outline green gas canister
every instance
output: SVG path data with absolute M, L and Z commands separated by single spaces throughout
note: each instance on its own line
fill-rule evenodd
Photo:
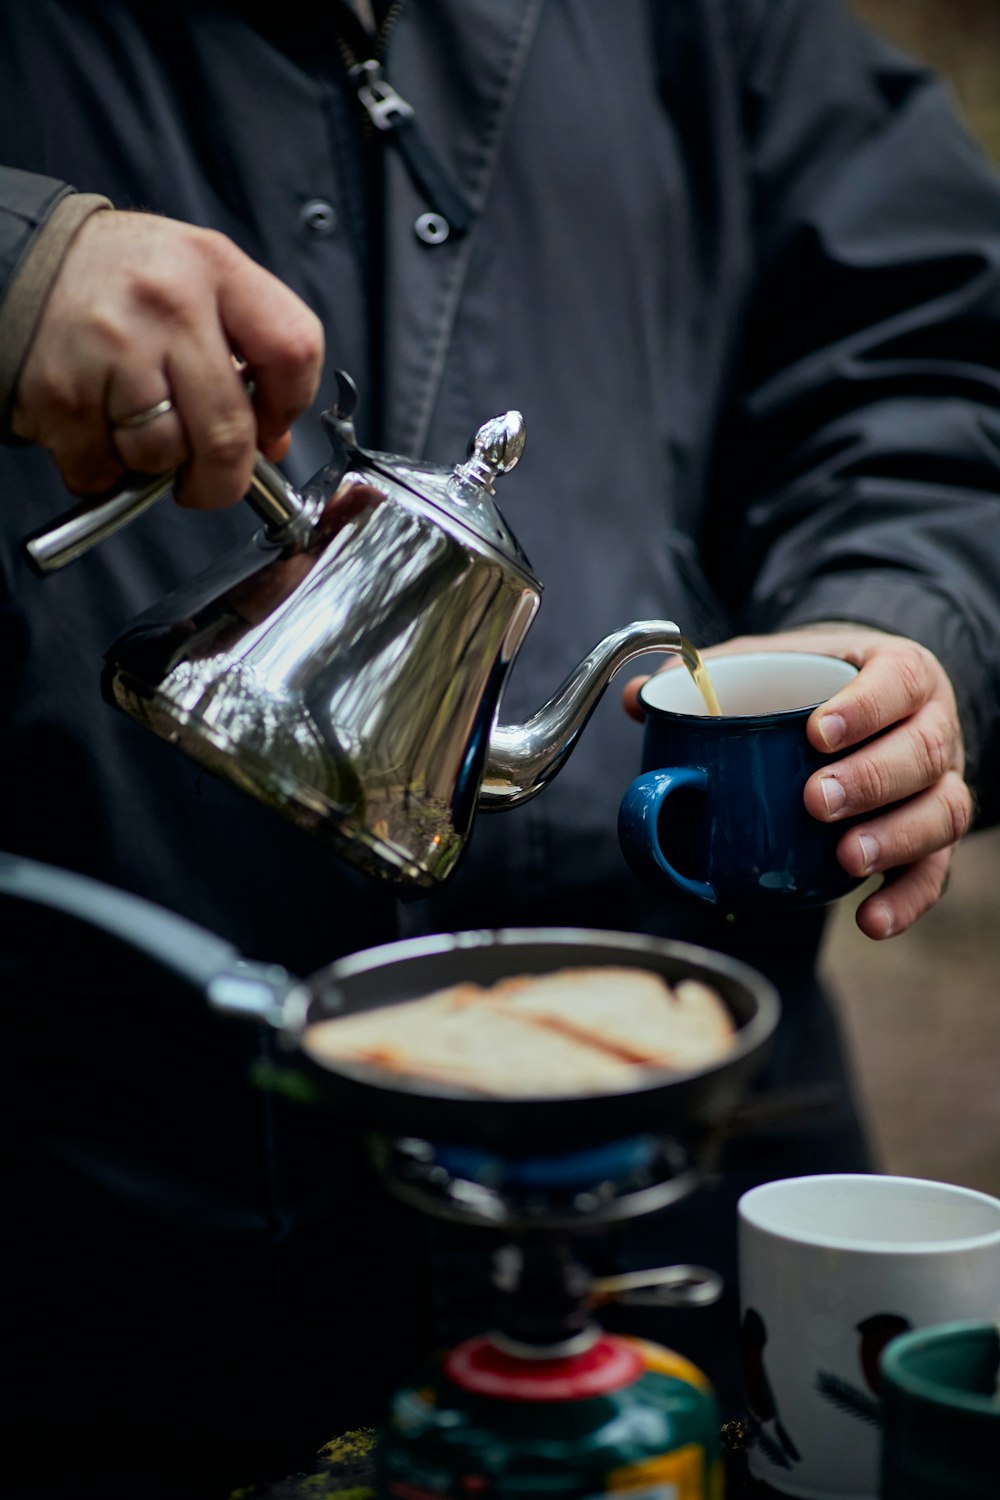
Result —
M 716 1402 L 706 1378 L 685 1358 L 650 1342 L 602 1333 L 576 1352 L 550 1357 L 531 1355 L 487 1336 L 468 1340 L 430 1362 L 396 1394 L 377 1446 L 378 1495 L 396 1500 L 502 1500 L 594 1500 L 630 1495 L 635 1500 L 721 1500 L 720 1421 Z

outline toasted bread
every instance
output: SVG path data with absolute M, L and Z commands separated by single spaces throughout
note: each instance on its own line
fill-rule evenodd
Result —
M 530 1014 L 543 1024 L 602 1047 L 628 1061 L 648 1066 L 691 1070 L 716 1060 L 729 1050 L 734 1028 L 730 1015 L 716 993 L 696 980 L 682 980 L 672 989 L 657 973 L 633 968 L 607 966 L 581 969 L 566 969 L 544 975 L 521 977 L 501 982 L 490 991 L 491 999 L 504 1002 L 520 1014 Z
M 658 974 L 638 969 L 612 966 L 561 970 L 550 974 L 514 976 L 487 988 L 463 983 L 406 1003 L 384 1006 L 308 1026 L 301 1043 L 305 1051 L 322 1065 L 361 1064 L 389 1073 L 445 1083 L 454 1088 L 497 1096 L 541 1097 L 623 1092 L 648 1082 L 648 1069 L 698 1070 L 720 1059 L 730 1048 L 734 1027 L 726 1007 L 712 989 L 696 980 L 681 980 L 672 990 Z
M 530 1017 L 519 1017 L 504 1006 L 491 1003 L 490 993 L 475 986 L 459 986 L 423 999 L 309 1026 L 303 1040 L 304 1049 L 319 1063 L 363 1063 L 394 1073 L 439 1081 L 459 1088 L 492 1095 L 547 1096 L 621 1091 L 638 1085 L 635 1068 L 602 1048 L 537 1025 Z

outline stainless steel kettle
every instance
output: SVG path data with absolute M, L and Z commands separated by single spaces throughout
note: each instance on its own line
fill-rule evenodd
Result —
M 525 441 L 521 414 L 511 411 L 478 429 L 469 458 L 449 471 L 358 447 L 352 421 L 357 392 L 348 377 L 338 372 L 339 402 L 323 419 L 333 447 L 331 461 L 299 492 L 264 458 L 258 458 L 247 499 L 265 522 L 243 550 L 224 559 L 131 624 L 109 650 L 103 681 L 105 698 L 199 761 L 329 844 L 352 865 L 404 888 L 428 889 L 447 879 L 458 863 L 477 810 L 497 810 L 523 803 L 547 784 L 565 760 L 611 677 L 626 661 L 647 651 L 690 651 L 676 624 L 662 620 L 633 623 L 602 640 L 527 723 L 498 725 L 498 711 L 507 675 L 540 602 L 541 586 L 494 503 L 494 480 L 516 465 Z M 169 489 L 172 475 L 77 510 L 25 544 L 31 561 L 43 574 L 57 570 L 140 513 Z

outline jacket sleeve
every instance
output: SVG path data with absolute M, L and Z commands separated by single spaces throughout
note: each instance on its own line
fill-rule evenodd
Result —
M 830 618 L 867 623 L 918 639 L 940 658 L 955 687 L 966 738 L 970 779 L 982 802 L 981 822 L 1000 813 L 997 770 L 1000 747 L 1000 182 L 958 123 L 942 82 L 889 48 L 852 20 L 839 0 L 750 0 L 744 5 L 743 118 L 757 257 L 731 424 L 723 436 L 712 544 L 740 559 L 730 567 L 729 589 L 742 603 L 746 628 L 770 630 Z
M 83 222 L 94 212 L 110 206 L 107 199 L 94 194 L 77 194 L 65 182 L 0 166 L 0 441 L 11 440 L 9 423 L 17 379 L 50 288 L 67 249 Z

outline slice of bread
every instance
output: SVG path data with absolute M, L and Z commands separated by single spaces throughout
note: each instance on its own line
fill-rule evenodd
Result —
M 498 983 L 490 992 L 491 999 L 575 1038 L 596 1044 L 630 1062 L 647 1066 L 688 1070 L 703 1067 L 725 1055 L 731 1044 L 735 1026 L 719 995 L 697 980 L 683 980 L 671 988 L 658 974 L 640 969 L 610 966 L 579 969 L 567 969 L 544 975 L 519 977 Z
M 303 1047 L 318 1063 L 364 1063 L 390 1072 L 440 1081 L 456 1087 L 490 1095 L 538 1097 L 624 1091 L 639 1084 L 635 1068 L 602 1048 L 538 1025 L 530 1016 L 519 1016 L 492 1001 L 490 992 L 468 984 L 405 1004 L 390 1006 L 309 1026 L 303 1038 Z
M 718 1061 L 731 1047 L 735 1026 L 716 991 L 696 980 L 682 980 L 672 988 L 657 974 L 640 969 L 611 966 L 560 970 L 549 974 L 513 976 L 486 989 L 474 984 L 460 984 L 411 1001 L 310 1024 L 302 1039 L 303 1049 L 321 1065 L 362 1064 L 395 1074 L 443 1082 L 455 1088 L 502 1097 L 540 1097 L 622 1092 L 647 1083 L 649 1069 L 695 1071 Z

